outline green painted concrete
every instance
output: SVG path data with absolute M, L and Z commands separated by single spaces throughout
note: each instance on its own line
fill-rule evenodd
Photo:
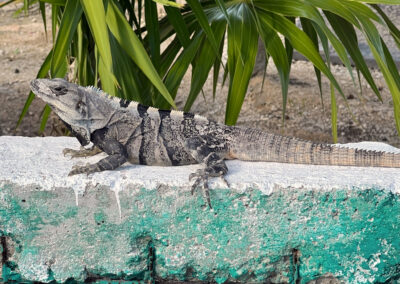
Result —
M 214 209 L 208 208 L 200 194 L 190 195 L 189 191 L 178 188 L 138 189 L 128 187 L 119 193 L 121 212 L 120 216 L 115 193 L 103 186 L 91 187 L 80 197 L 78 207 L 72 189 L 58 188 L 50 191 L 32 186 L 21 187 L 8 183 L 0 187 L 0 248 L 2 264 L 2 277 L 0 281 L 17 280 L 66 283 L 79 283 L 90 277 L 97 279 L 97 283 L 108 283 L 107 279 L 134 281 L 151 281 L 155 279 L 214 281 L 221 284 L 226 281 L 287 283 L 305 283 L 323 277 L 334 278 L 347 283 L 371 283 L 384 282 L 400 278 L 400 198 L 389 191 L 373 188 L 361 190 L 354 188 L 350 190 L 316 191 L 285 188 L 277 189 L 269 196 L 254 188 L 241 193 L 228 189 L 218 189 L 210 191 Z

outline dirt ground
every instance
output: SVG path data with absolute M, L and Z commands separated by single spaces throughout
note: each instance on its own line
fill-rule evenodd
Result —
M 302 61 L 296 61 L 292 66 L 285 125 L 282 128 L 282 100 L 278 75 L 274 67 L 270 63 L 263 91 L 261 87 L 263 77 L 261 72 L 253 76 L 237 125 L 264 129 L 275 133 L 323 142 L 332 142 L 330 120 L 330 95 L 328 80 L 323 80 L 323 92 L 324 109 L 322 105 L 319 91 L 312 64 Z M 23 16 L 13 17 L 15 7 L 11 6 L 0 10 L 0 135 L 14 135 L 37 136 L 40 122 L 40 114 L 45 104 L 38 99 L 34 100 L 20 127 L 15 129 L 16 124 L 29 92 L 29 81 L 34 78 L 42 62 L 51 48 L 50 32 L 48 41 L 46 38 L 40 14 L 36 11 L 31 11 L 28 17 Z M 382 104 L 364 81 L 362 85 L 362 96 L 358 86 L 354 85 L 346 69 L 341 66 L 332 66 L 333 71 L 347 98 L 349 109 L 345 104 L 343 99 L 338 94 L 338 130 L 340 143 L 362 141 L 382 141 L 400 148 L 400 140 L 396 132 L 391 97 L 380 72 L 376 70 L 372 71 L 374 79 L 382 94 L 383 102 Z M 221 122 L 224 120 L 225 104 L 228 88 L 219 86 L 216 101 L 212 100 L 212 83 L 210 79 L 204 88 L 205 99 L 200 95 L 192 109 L 192 111 Z M 61 135 L 60 124 L 56 116 L 52 114 L 43 135 Z M 186 76 L 177 98 L 178 106 L 183 107 L 185 95 L 189 92 L 190 76 Z

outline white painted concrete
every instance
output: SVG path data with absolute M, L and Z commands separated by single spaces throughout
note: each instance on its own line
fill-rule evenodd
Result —
M 38 185 L 44 190 L 51 190 L 57 187 L 66 187 L 73 188 L 77 197 L 84 193 L 86 186 L 99 184 L 109 186 L 116 194 L 127 185 L 136 187 L 153 188 L 162 185 L 175 187 L 179 190 L 189 191 L 191 184 L 188 179 L 190 173 L 198 169 L 199 165 L 176 167 L 155 167 L 126 164 L 114 171 L 109 171 L 88 175 L 79 175 L 68 177 L 68 173 L 74 164 L 94 163 L 106 155 L 100 154 L 94 157 L 71 159 L 63 156 L 62 151 L 65 148 L 79 149 L 80 145 L 76 139 L 71 137 L 28 137 L 0 136 L 0 183 L 6 181 L 21 185 Z M 327 190 L 356 187 L 362 189 L 369 188 L 373 186 L 391 191 L 397 194 L 400 193 L 400 168 L 370 168 L 287 164 L 262 162 L 245 162 L 244 161 L 227 161 L 229 172 L 226 178 L 232 190 L 243 191 L 249 188 L 257 188 L 266 194 L 270 194 L 276 187 L 287 188 L 306 188 L 310 190 Z M 341 145 L 366 149 L 391 151 L 400 153 L 400 150 L 383 143 L 369 142 Z M 210 188 L 226 187 L 222 180 L 215 178 L 210 181 Z

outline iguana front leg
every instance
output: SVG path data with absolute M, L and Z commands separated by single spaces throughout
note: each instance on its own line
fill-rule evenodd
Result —
M 73 168 L 68 175 L 69 176 L 80 174 L 84 173 L 89 174 L 96 172 L 98 172 L 108 170 L 112 170 L 117 168 L 126 162 L 128 160 L 122 155 L 117 154 L 115 155 L 111 155 L 105 158 L 104 158 L 97 163 L 95 164 L 89 164 L 85 166 L 74 166 Z
M 207 145 L 206 141 L 201 139 L 195 138 L 196 139 L 191 139 L 187 142 L 187 146 L 191 151 L 193 156 L 197 161 L 203 165 L 203 167 L 190 175 L 189 179 L 194 181 L 191 189 L 191 193 L 194 194 L 195 189 L 201 184 L 205 194 L 207 202 L 210 208 L 212 208 L 210 198 L 209 192 L 208 181 L 209 177 L 220 177 L 227 183 L 224 176 L 228 171 L 227 167 L 222 154 L 224 152 L 223 149 Z
M 70 171 L 69 176 L 85 173 L 88 174 L 108 170 L 113 170 L 117 168 L 123 164 L 127 161 L 127 155 L 124 146 L 120 143 L 118 141 L 109 139 L 103 141 L 101 147 L 103 151 L 110 155 L 105 158 L 101 159 L 100 161 L 95 164 L 91 164 L 84 166 L 74 166 L 72 170 Z
M 68 148 L 66 148 L 63 150 L 63 154 L 64 156 L 69 155 L 72 157 L 70 158 L 85 157 L 93 156 L 95 155 L 102 152 L 103 151 L 96 146 L 94 144 L 93 146 L 89 148 L 83 148 L 85 147 L 81 146 L 80 150 L 76 150 Z

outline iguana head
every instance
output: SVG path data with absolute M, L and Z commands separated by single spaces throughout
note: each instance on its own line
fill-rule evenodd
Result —
M 107 123 L 112 112 L 111 105 L 101 96 L 99 96 L 95 93 L 100 91 L 90 87 L 82 87 L 60 78 L 54 79 L 36 79 L 31 82 L 31 88 L 34 93 L 48 104 L 52 109 L 66 124 L 82 145 L 87 145 L 90 141 L 91 134 L 97 129 L 103 128 Z

